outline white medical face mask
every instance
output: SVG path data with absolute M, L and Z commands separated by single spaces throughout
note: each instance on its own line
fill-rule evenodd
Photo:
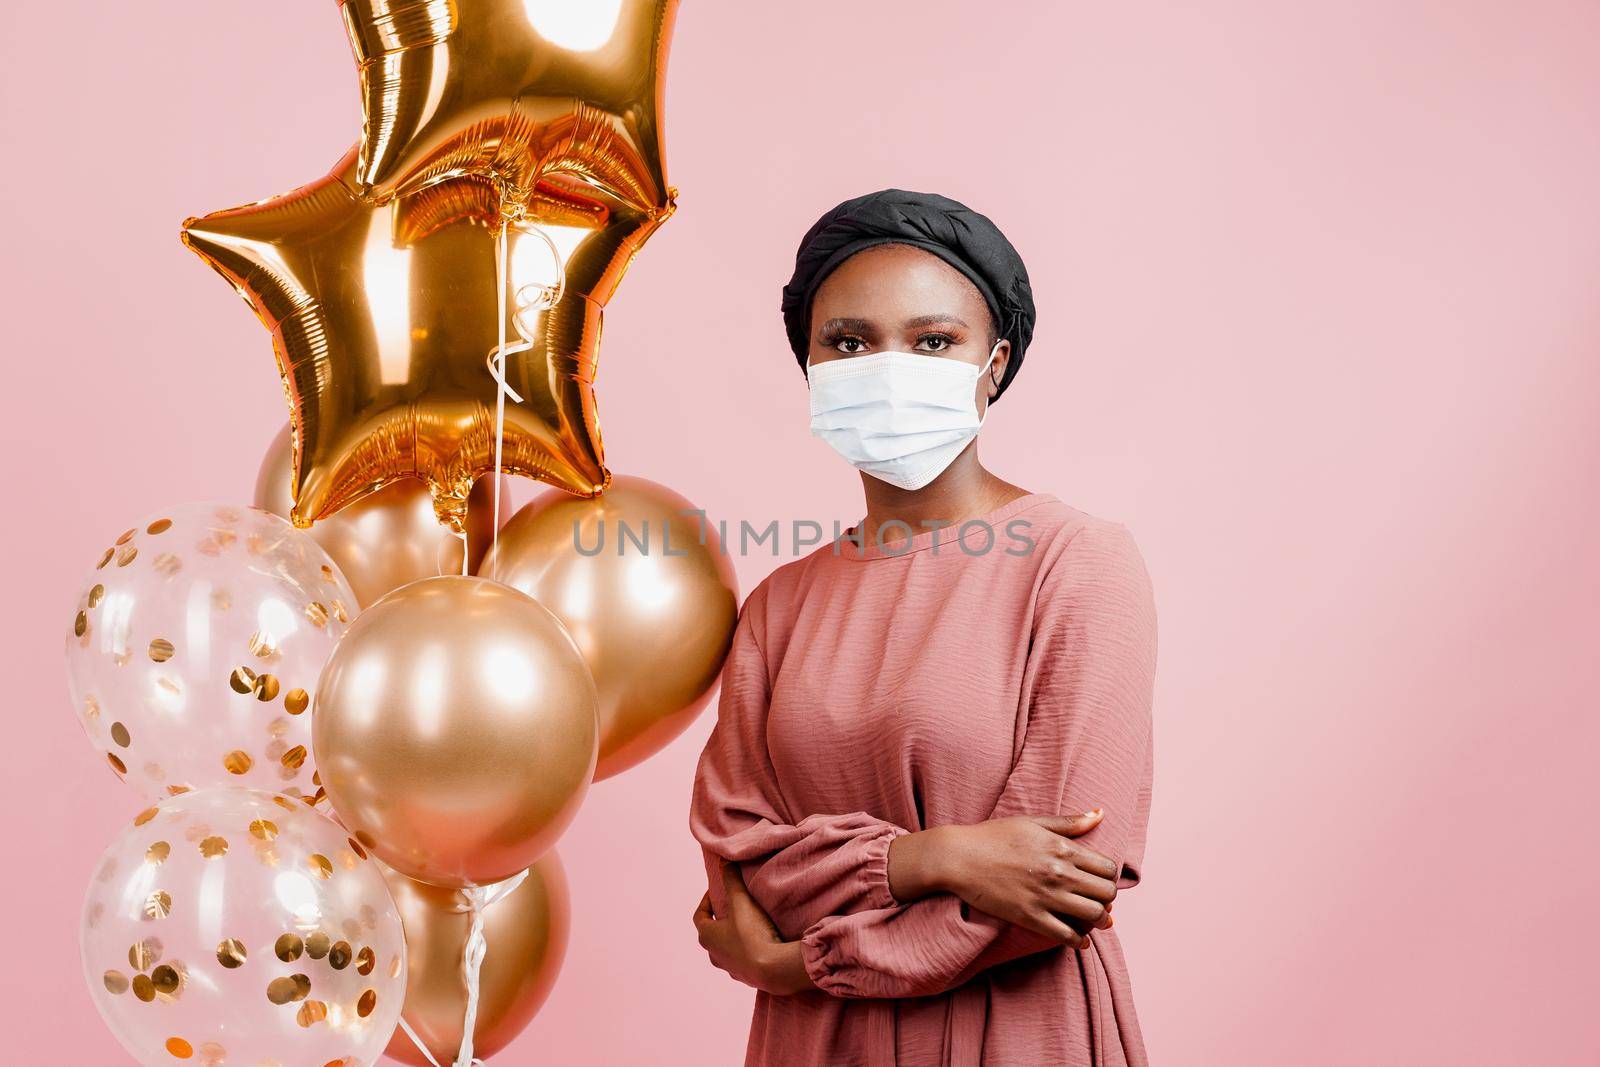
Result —
M 998 351 L 998 341 L 982 368 L 961 360 L 925 354 L 889 351 L 806 365 L 810 391 L 811 432 L 834 448 L 845 460 L 869 475 L 906 490 L 918 490 L 942 474 L 980 430 L 984 417 L 976 410 L 976 383 L 990 368 Z

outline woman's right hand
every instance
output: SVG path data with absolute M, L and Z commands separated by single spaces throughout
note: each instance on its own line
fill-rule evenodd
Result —
M 911 899 L 936 891 L 949 891 L 980 911 L 1079 949 L 1088 946 L 1088 929 L 1110 925 L 1109 908 L 1116 895 L 1117 863 L 1072 839 L 1093 830 L 1103 816 L 1099 809 L 1081 815 L 1012 816 L 971 825 L 948 825 L 896 838 L 889 853 L 891 890 L 898 899 Z

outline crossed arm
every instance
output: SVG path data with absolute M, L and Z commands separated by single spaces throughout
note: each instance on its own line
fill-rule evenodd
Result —
M 813 987 L 841 997 L 913 997 L 946 992 L 989 967 L 1061 945 L 1084 946 L 1091 928 L 1108 924 L 1111 898 L 1139 879 L 1151 752 L 1150 714 L 1155 656 L 1155 615 L 1143 562 L 1124 528 L 1107 524 L 1079 530 L 1050 566 L 1038 600 L 1024 684 L 1028 710 L 1024 743 L 990 819 L 970 826 L 946 826 L 915 832 L 862 812 L 788 819 L 764 743 L 768 671 L 761 648 L 760 613 L 746 606 L 724 673 L 719 718 L 697 772 L 691 826 L 705 853 L 710 887 L 694 920 L 713 962 L 750 984 L 781 994 Z

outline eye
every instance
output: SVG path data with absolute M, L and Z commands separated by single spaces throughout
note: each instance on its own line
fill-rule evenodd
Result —
M 865 350 L 866 344 L 861 338 L 853 336 L 843 336 L 829 341 L 829 346 L 844 354 L 858 354 Z
M 941 333 L 933 333 L 921 336 L 918 340 L 917 347 L 921 350 L 931 352 L 945 352 L 957 343 L 950 335 Z

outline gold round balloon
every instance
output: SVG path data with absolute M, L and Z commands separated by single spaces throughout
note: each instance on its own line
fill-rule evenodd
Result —
M 705 706 L 725 658 L 737 618 L 737 582 L 714 526 L 689 501 L 662 485 L 637 477 L 616 477 L 605 494 L 589 501 L 551 492 L 532 501 L 509 520 L 479 571 L 530 594 L 559 617 L 585 656 L 598 690 L 601 738 L 596 780 L 610 777 L 644 760 L 679 735 Z
M 308 532 L 333 559 L 354 590 L 360 606 L 365 607 L 396 588 L 420 578 L 462 573 L 463 540 L 438 523 L 431 498 L 423 483 L 405 479 L 365 497 L 314 524 Z M 292 507 L 292 436 L 287 426 L 274 439 L 260 467 L 254 495 L 255 505 L 288 520 Z M 493 483 L 485 476 L 473 487 L 467 513 L 465 546 L 469 571 L 475 571 L 493 539 Z M 502 507 L 509 511 L 509 488 L 502 479 Z
M 597 747 L 596 691 L 581 654 L 556 617 L 532 598 L 507 586 L 476 577 L 441 576 L 405 585 L 363 611 L 335 648 L 317 686 L 312 727 L 313 747 L 329 802 L 357 839 L 403 875 L 454 888 L 499 882 L 531 866 L 552 846 L 574 817 L 592 779 Z
M 483 911 L 486 951 L 480 968 L 480 993 L 473 1035 L 475 1056 L 488 1059 L 515 1039 L 540 1010 L 554 986 L 567 949 L 570 926 L 570 897 L 566 877 L 556 851 L 550 851 L 528 871 L 526 879 Z M 466 996 L 460 967 L 471 921 L 460 891 L 418 882 L 381 867 L 404 926 L 408 976 L 402 1017 L 440 1065 L 453 1063 L 462 1042 Z M 429 1064 L 409 1035 L 397 1028 L 386 1051 L 388 1057 L 419 1067 Z

